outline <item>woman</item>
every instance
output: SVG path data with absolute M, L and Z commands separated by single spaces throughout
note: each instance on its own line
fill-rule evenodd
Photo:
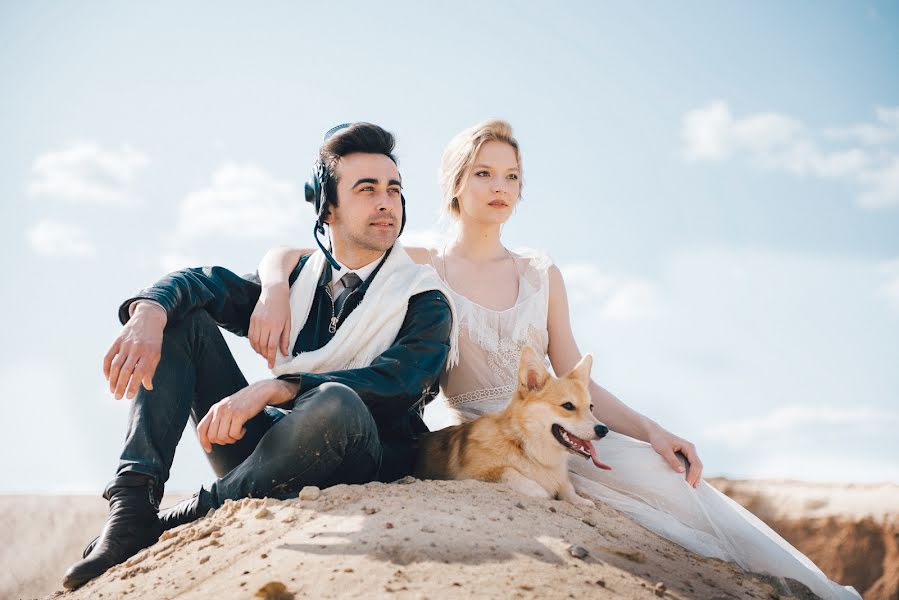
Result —
M 509 219 L 520 197 L 522 184 L 519 147 L 507 122 L 496 120 L 483 122 L 455 136 L 444 152 L 441 175 L 444 208 L 458 225 L 456 237 L 441 248 L 404 248 L 416 262 L 433 265 L 453 296 L 460 328 L 460 363 L 442 373 L 441 387 L 447 406 L 457 419 L 468 419 L 503 408 L 514 391 L 520 350 L 526 343 L 546 354 L 556 374 L 569 372 L 581 357 L 570 326 L 567 296 L 561 272 L 544 254 L 532 251 L 512 253 L 501 242 L 501 226 Z M 614 466 L 614 471 L 599 471 L 589 462 L 572 457 L 570 468 L 576 490 L 620 510 L 645 527 L 701 555 L 733 561 L 747 570 L 797 579 L 825 598 L 858 598 L 854 591 L 833 583 L 807 559 L 763 523 L 701 479 L 702 463 L 693 445 L 630 408 L 593 381 L 590 390 L 596 416 L 613 430 L 597 447 L 604 461 Z M 304 251 L 277 248 L 269 253 L 259 267 L 264 290 L 252 319 L 249 338 L 254 348 L 272 363 L 278 345 L 286 355 L 289 310 L 287 277 Z

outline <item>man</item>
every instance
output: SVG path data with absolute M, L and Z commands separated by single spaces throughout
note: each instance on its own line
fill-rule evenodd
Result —
M 65 575 L 64 586 L 72 590 L 155 542 L 163 530 L 197 519 L 230 498 L 295 496 L 302 487 L 392 480 L 412 472 L 416 435 L 426 430 L 417 409 L 436 392 L 438 375 L 454 347 L 452 307 L 439 279 L 431 270 L 415 265 L 395 242 L 405 220 L 401 181 L 393 153 L 394 137 L 377 125 L 357 123 L 329 131 L 318 155 L 317 174 L 306 190 L 320 214 L 316 233 L 329 226 L 333 255 L 324 250 L 302 258 L 291 276 L 292 356 L 280 356 L 273 372 L 281 376 L 248 385 L 228 349 L 219 326 L 244 337 L 261 290 L 257 279 L 240 277 L 220 267 L 176 271 L 122 304 L 119 315 L 124 327 L 104 359 L 104 371 L 116 398 L 134 397 L 124 450 L 115 476 L 104 492 L 111 509 L 103 531 Z M 219 480 L 161 515 L 157 513 L 178 441 L 189 416 Z

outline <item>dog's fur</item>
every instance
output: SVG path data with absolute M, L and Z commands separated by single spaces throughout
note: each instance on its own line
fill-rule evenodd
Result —
M 592 362 L 592 355 L 586 354 L 571 372 L 560 378 L 552 376 L 534 350 L 526 346 L 522 351 L 519 364 L 518 387 L 507 407 L 498 413 L 483 415 L 473 421 L 426 434 L 422 442 L 415 473 L 418 478 L 441 479 L 475 479 L 492 482 L 501 482 L 527 495 L 539 497 L 556 497 L 575 504 L 592 505 L 591 501 L 577 495 L 569 478 L 567 467 L 568 452 L 592 458 L 599 468 L 610 468 L 597 460 L 592 448 L 579 451 L 563 441 L 560 427 L 577 437 L 588 446 L 609 431 L 593 416 L 588 387 Z

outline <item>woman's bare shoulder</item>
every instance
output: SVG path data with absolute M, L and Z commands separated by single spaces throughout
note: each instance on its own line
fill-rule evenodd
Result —
M 418 264 L 427 265 L 431 265 L 432 263 L 431 254 L 434 250 L 426 247 L 404 246 L 404 248 L 412 260 Z

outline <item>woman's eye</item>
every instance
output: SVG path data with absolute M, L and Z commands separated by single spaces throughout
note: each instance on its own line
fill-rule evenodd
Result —
M 576 407 L 571 402 L 567 402 L 561 405 L 561 406 L 567 410 L 572 411 L 576 410 Z
M 508 179 L 510 179 L 516 181 L 520 178 L 519 177 L 517 174 L 510 174 L 509 176 L 508 174 Z
M 475 173 L 476 176 L 481 177 L 489 176 L 489 172 L 487 171 L 482 170 Z

